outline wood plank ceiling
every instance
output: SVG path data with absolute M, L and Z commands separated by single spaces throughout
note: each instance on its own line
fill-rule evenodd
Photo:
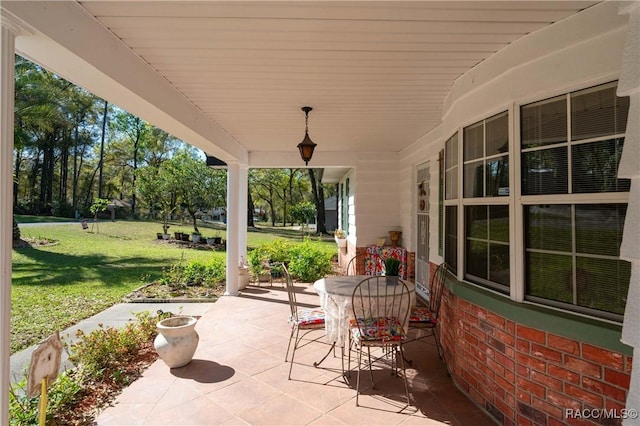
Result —
M 306 104 L 313 107 L 309 120 L 309 131 L 313 140 L 326 151 L 400 151 L 439 124 L 443 101 L 456 78 L 499 50 L 529 33 L 565 18 L 597 2 L 591 1 L 493 1 L 329 2 L 115 1 L 84 1 L 80 4 L 100 22 L 194 104 L 250 151 L 291 151 L 304 135 L 304 113 L 299 109 Z

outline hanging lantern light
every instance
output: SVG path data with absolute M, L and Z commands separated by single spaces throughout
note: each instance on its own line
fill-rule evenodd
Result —
M 308 163 L 311 159 L 315 148 L 317 144 L 312 141 L 308 134 L 308 113 L 314 108 L 306 106 L 301 108 L 305 113 L 305 135 L 303 141 L 297 145 L 302 159 L 304 161 L 306 166 Z

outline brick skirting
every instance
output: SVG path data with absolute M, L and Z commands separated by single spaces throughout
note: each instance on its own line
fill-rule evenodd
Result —
M 621 418 L 581 419 L 567 417 L 568 410 L 608 410 L 609 415 L 622 412 L 630 383 L 632 357 L 519 324 L 453 295 L 445 288 L 440 318 L 441 322 L 441 339 L 446 363 L 453 378 L 461 389 L 479 405 L 485 408 L 501 425 L 568 425 L 621 424 Z

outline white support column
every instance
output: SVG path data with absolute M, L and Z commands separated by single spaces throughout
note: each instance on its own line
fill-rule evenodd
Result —
M 623 151 L 617 177 L 631 179 L 631 186 L 620 252 L 620 258 L 631 262 L 632 267 L 622 332 L 621 342 L 633 347 L 633 363 L 629 390 L 627 396 L 626 410 L 635 410 L 636 416 L 623 419 L 624 426 L 640 425 L 640 417 L 636 414 L 640 408 L 640 330 L 638 326 L 640 322 L 640 248 L 638 244 L 640 237 L 640 77 L 640 2 L 627 2 L 621 5 L 620 14 L 629 14 L 629 24 L 617 91 L 618 96 L 630 96 L 630 104 Z
M 227 253 L 226 288 L 225 295 L 230 296 L 237 296 L 239 292 L 239 285 L 238 266 L 240 258 L 239 239 L 239 222 L 242 216 L 241 207 L 241 190 L 240 167 L 238 163 L 228 163 L 227 174 L 227 234 L 226 249 Z
M 238 237 L 238 243 L 239 257 L 247 261 L 247 231 L 248 209 L 248 165 L 239 165 L 239 183 L 238 181 L 239 188 L 238 193 L 240 208 L 239 206 Z
M 0 31 L 0 347 L 1 357 L 0 380 L 0 424 L 9 424 L 9 391 L 8 386 L 10 382 L 10 330 L 11 308 L 12 235 L 13 193 L 13 177 L 14 121 L 14 93 L 15 31 L 2 15 Z

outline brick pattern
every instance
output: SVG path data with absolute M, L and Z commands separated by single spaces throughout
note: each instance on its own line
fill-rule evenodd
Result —
M 475 402 L 486 409 L 501 425 L 621 425 L 621 419 L 603 419 L 591 420 L 566 418 L 566 410 L 621 409 L 625 407 L 631 372 L 631 357 L 589 344 L 569 339 L 538 329 L 513 322 L 483 308 L 456 297 L 445 289 L 440 316 L 440 336 L 446 363 L 455 381 Z M 429 267 L 433 271 L 437 265 Z

